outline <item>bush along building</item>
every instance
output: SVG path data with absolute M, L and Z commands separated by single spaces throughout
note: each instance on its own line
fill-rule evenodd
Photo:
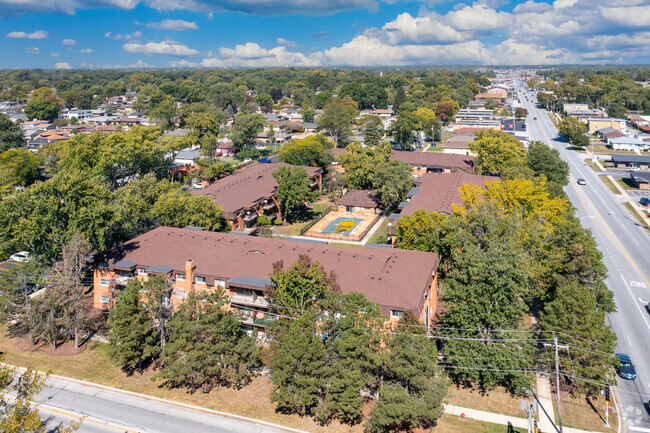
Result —
M 320 264 L 328 273 L 333 272 L 342 293 L 359 292 L 380 306 L 388 321 L 397 321 L 409 312 L 415 315 L 422 324 L 430 324 L 437 308 L 438 291 L 437 272 L 440 257 L 434 253 L 369 246 L 358 248 L 271 238 L 265 238 L 178 228 L 159 227 L 124 244 L 96 255 L 94 265 L 94 305 L 96 309 L 109 310 L 119 301 L 119 294 L 131 278 L 146 279 L 154 275 L 162 275 L 168 279 L 173 288 L 170 301 L 177 308 L 191 291 L 209 291 L 221 286 L 231 300 L 229 306 L 241 317 L 243 325 L 251 335 L 262 336 L 271 317 L 268 313 L 269 306 L 265 296 L 271 285 L 270 276 L 274 264 L 281 261 L 286 267 L 294 264 L 302 254 Z

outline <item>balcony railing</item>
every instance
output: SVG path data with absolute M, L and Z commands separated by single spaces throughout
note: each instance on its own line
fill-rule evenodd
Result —
M 253 298 L 252 296 L 234 295 L 230 297 L 230 303 L 236 303 L 252 305 L 258 306 L 266 308 L 268 307 L 268 303 L 265 298 L 261 297 Z
M 262 205 L 262 209 L 266 211 L 269 210 L 274 209 L 276 206 L 275 202 L 270 202 Z
M 111 282 L 113 285 L 126 286 L 129 280 L 130 280 L 134 277 L 123 276 L 121 276 L 113 279 Z
M 254 220 L 258 218 L 258 214 L 256 213 L 252 213 L 250 214 L 246 214 L 243 218 L 244 221 L 249 222 Z

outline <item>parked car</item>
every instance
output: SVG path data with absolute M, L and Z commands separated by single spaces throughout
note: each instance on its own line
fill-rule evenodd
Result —
M 537 117 L 534 117 L 534 120 L 537 120 Z
M 633 364 L 629 356 L 625 354 L 621 353 L 615 353 L 619 361 L 618 373 L 622 378 L 630 380 L 634 380 L 636 377 L 636 372 Z
M 646 206 L 650 205 L 650 198 L 646 197 L 642 197 L 640 200 L 640 204 L 644 206 Z
M 265 158 L 261 158 L 257 161 L 260 163 L 271 163 L 271 159 L 269 158 L 263 157 Z
M 9 261 L 17 262 L 22 263 L 20 262 L 25 262 L 29 260 L 29 252 L 24 251 L 16 253 L 10 256 Z
M 634 167 L 630 167 L 630 171 L 637 172 L 635 171 L 640 171 L 641 169 L 641 168 L 637 166 L 632 166 Z
M 580 178 L 578 179 L 577 180 L 577 184 L 580 185 L 586 185 L 586 180 L 584 178 Z

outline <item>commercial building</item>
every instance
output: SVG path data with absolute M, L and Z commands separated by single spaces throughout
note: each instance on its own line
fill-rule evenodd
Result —
M 440 257 L 433 253 L 368 246 L 357 248 L 334 245 L 202 231 L 188 228 L 159 227 L 124 244 L 97 255 L 94 264 L 94 305 L 96 309 L 109 310 L 118 302 L 119 293 L 132 278 L 146 279 L 153 275 L 161 275 L 169 279 L 173 287 L 170 303 L 176 307 L 193 291 L 210 291 L 221 286 L 230 300 L 230 307 L 242 318 L 243 324 L 253 335 L 263 332 L 272 316 L 267 314 L 269 305 L 265 296 L 271 283 L 270 278 L 275 263 L 282 262 L 286 268 L 296 262 L 301 255 L 308 256 L 312 261 L 319 262 L 328 273 L 333 272 L 342 293 L 361 292 L 372 302 L 378 304 L 388 320 L 397 321 L 407 312 L 411 312 L 424 324 L 430 323 L 436 309 L 438 296 L 437 273 Z

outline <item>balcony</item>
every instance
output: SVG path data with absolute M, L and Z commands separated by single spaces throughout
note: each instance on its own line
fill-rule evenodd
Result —
M 230 297 L 230 302 L 236 304 L 243 304 L 256 306 L 266 308 L 268 308 L 268 303 L 264 297 L 256 297 L 240 295 L 234 295 Z
M 121 286 L 126 286 L 129 280 L 130 280 L 134 277 L 122 276 L 121 276 L 113 279 L 111 282 L 112 285 Z
M 270 203 L 265 203 L 262 205 L 262 209 L 265 211 L 268 211 L 274 209 L 276 206 L 275 202 L 268 202 Z
M 251 214 L 247 214 L 243 217 L 243 221 L 248 222 L 250 222 L 255 220 L 258 218 L 258 214 L 256 213 L 249 213 Z

